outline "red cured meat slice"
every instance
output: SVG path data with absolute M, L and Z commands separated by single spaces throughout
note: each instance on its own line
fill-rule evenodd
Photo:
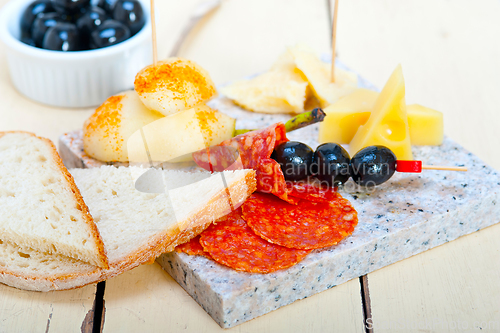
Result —
M 248 225 L 256 234 L 272 243 L 291 248 L 302 249 L 315 249 L 334 245 L 352 233 L 358 221 L 357 213 L 348 201 L 340 196 L 331 202 L 315 202 L 301 199 L 297 205 L 292 205 L 268 194 L 255 193 L 242 205 L 243 217 Z
M 201 234 L 200 241 L 205 251 L 209 253 L 215 261 L 239 271 L 243 271 L 253 273 L 269 273 L 278 270 L 288 268 L 301 261 L 311 250 L 305 250 L 291 249 L 270 243 L 256 235 L 248 226 L 241 216 L 241 209 L 239 209 L 221 219 L 217 223 L 212 225 Z
M 290 141 L 286 137 L 286 130 L 283 123 L 277 123 L 261 130 L 257 130 L 242 134 L 221 143 L 217 146 L 213 147 L 193 153 L 193 158 L 198 165 L 207 170 L 218 171 L 235 169 L 234 165 L 240 165 L 236 162 L 241 161 L 240 167 L 249 168 L 256 170 L 257 191 L 267 193 L 271 193 L 286 201 L 297 203 L 296 199 L 289 199 L 285 179 L 279 164 L 270 157 L 276 146 L 284 142 Z M 226 149 L 215 148 L 220 146 L 231 147 L 237 150 L 239 154 L 239 160 L 232 151 Z
M 297 181 L 291 182 L 287 181 L 286 184 L 289 197 L 293 197 L 299 199 L 303 199 L 318 202 L 328 202 L 336 200 L 342 198 L 340 194 L 336 192 L 338 188 L 334 187 L 330 187 L 322 186 L 316 182 L 311 183 L 302 181 Z
M 198 235 L 189 241 L 185 243 L 179 245 L 175 248 L 176 252 L 189 254 L 190 255 L 200 255 L 204 256 L 208 258 L 211 258 L 210 254 L 204 250 L 200 243 L 200 236 Z

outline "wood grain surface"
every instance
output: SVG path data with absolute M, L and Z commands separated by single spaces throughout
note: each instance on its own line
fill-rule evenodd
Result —
M 0 332 L 92 332 L 93 316 L 92 312 L 96 288 L 95 284 L 75 290 L 51 292 L 46 293 L 25 291 L 9 287 L 4 285 L 0 285 Z
M 496 168 L 500 170 L 500 131 L 500 42 L 500 2 L 496 0 L 405 0 L 343 0 L 339 5 L 337 52 L 341 61 L 381 88 L 397 63 L 402 63 L 406 84 L 407 103 L 419 103 L 442 111 L 445 116 L 445 133 Z M 500 331 L 500 225 L 496 225 L 370 274 L 367 279 L 371 306 L 373 332 L 413 332 Z M 330 26 L 326 0 L 223 0 L 221 7 L 198 25 L 182 47 L 180 55 L 197 61 L 208 70 L 218 85 L 266 70 L 288 44 L 306 43 L 320 53 L 329 53 Z M 106 310 L 103 331 L 219 332 L 223 331 L 170 277 L 155 264 L 141 267 L 107 282 L 104 296 Z M 235 332 L 364 332 L 360 281 L 354 280 L 231 329 Z M 44 294 L 20 291 L 0 285 L 0 332 L 45 332 L 50 318 L 49 331 L 66 332 L 81 331 L 85 316 L 92 307 L 95 285 L 77 290 Z M 26 99 L 13 88 L 9 77 L 2 44 L 0 51 L 0 130 L 28 130 L 56 141 L 61 133 L 80 128 L 83 122 L 91 113 L 91 109 L 61 109 L 44 106 Z M 159 59 L 167 55 L 199 0 L 157 0 Z M 0 7 L 8 1 L 0 0 Z
M 202 333 L 223 332 L 237 332 L 282 333 L 291 332 L 363 332 L 363 320 L 359 284 L 357 280 L 353 280 L 327 291 L 297 302 L 233 328 L 225 330 L 221 329 L 218 325 L 157 263 L 152 265 L 144 265 L 107 282 L 105 297 L 106 307 L 106 316 L 104 326 L 104 332 L 142 331 L 153 332 L 197 332 Z

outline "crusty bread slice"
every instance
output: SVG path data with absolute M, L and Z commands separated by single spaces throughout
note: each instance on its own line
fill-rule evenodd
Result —
M 53 144 L 50 140 L 38 137 L 32 133 L 22 132 L 0 132 L 0 212 L 0 236 L 3 241 L 16 244 L 21 248 L 31 248 L 47 253 L 63 255 L 102 267 L 108 267 L 107 259 L 100 235 L 72 177 L 64 166 Z
M 134 167 L 120 167 L 104 166 L 99 168 L 70 170 L 93 216 L 107 251 L 110 265 L 109 269 L 102 269 L 60 256 L 45 254 L 32 250 L 22 250 L 7 242 L 0 243 L 0 282 L 23 289 L 43 291 L 71 289 L 110 278 L 144 263 L 151 262 L 162 253 L 171 251 L 179 244 L 186 242 L 200 233 L 214 221 L 242 203 L 256 189 L 255 174 L 253 170 L 228 171 L 212 175 L 206 172 L 185 172 L 169 170 L 157 171 L 141 188 L 162 188 L 157 183 L 163 183 L 168 190 L 163 193 L 147 193 L 136 190 L 134 181 L 149 169 Z

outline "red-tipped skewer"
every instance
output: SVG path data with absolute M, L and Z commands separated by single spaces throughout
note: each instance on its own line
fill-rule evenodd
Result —
M 406 160 L 396 160 L 396 171 L 398 172 L 415 173 L 419 173 L 423 170 L 434 170 L 455 171 L 468 171 L 467 167 L 462 167 L 440 166 L 426 165 L 422 165 L 422 161 Z

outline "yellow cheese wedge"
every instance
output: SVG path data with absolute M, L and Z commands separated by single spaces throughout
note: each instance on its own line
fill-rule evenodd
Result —
M 319 100 L 321 107 L 324 108 L 331 104 L 336 102 L 342 97 L 354 91 L 357 87 L 357 75 L 340 69 L 336 69 L 335 74 L 335 82 L 331 83 L 331 65 L 323 62 L 311 51 L 304 46 L 295 46 L 288 49 L 294 60 L 296 66 L 306 77 L 315 96 Z
M 369 118 L 365 124 L 359 128 L 349 145 L 351 157 L 360 150 L 365 147 L 373 145 L 382 145 L 387 147 L 392 150 L 398 159 L 405 160 L 411 160 L 412 156 L 408 120 L 406 111 L 405 94 L 405 85 L 401 65 L 399 65 L 394 71 L 378 97 Z
M 342 98 L 337 102 L 324 109 L 327 116 L 324 121 L 320 123 L 318 140 L 320 143 L 331 142 L 342 144 L 349 144 L 360 126 L 364 125 L 368 119 L 379 93 L 365 89 L 359 89 L 354 92 Z M 417 104 L 407 105 L 407 112 L 410 135 L 410 141 L 412 145 L 438 145 L 442 144 L 443 138 L 443 113 Z
M 319 134 L 318 139 L 319 143 L 334 142 L 332 143 L 346 144 L 350 143 L 356 132 L 361 125 L 365 124 L 369 117 L 374 104 L 379 94 L 374 91 L 366 89 L 357 89 L 352 93 L 342 98 L 337 102 L 324 109 L 326 116 L 323 122 L 319 123 Z
M 444 136 L 443 114 L 440 112 L 417 104 L 407 105 L 408 122 L 410 131 L 410 136 L 412 145 L 438 145 L 442 144 Z

